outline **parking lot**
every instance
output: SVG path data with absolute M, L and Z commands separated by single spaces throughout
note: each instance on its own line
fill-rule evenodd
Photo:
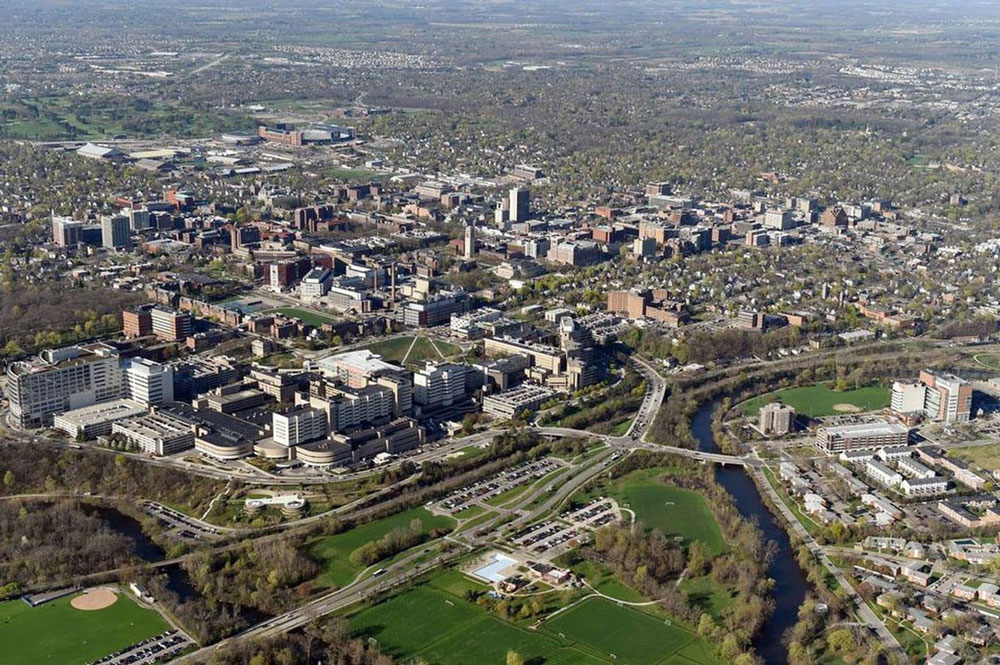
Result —
M 549 474 L 565 465 L 563 461 L 553 458 L 546 458 L 507 470 L 490 479 L 461 489 L 453 493 L 443 500 L 431 505 L 432 509 L 448 514 L 454 514 L 476 503 L 487 502 L 491 499 L 520 486 L 537 480 Z
M 119 652 L 112 654 L 92 663 L 91 665 L 137 665 L 145 663 L 154 663 L 167 660 L 175 657 L 190 647 L 195 646 L 193 642 L 176 630 L 171 630 L 159 635 L 145 640 Z
M 614 500 L 600 497 L 582 507 L 562 513 L 558 519 L 552 519 L 531 525 L 513 535 L 509 542 L 530 555 L 546 559 L 550 559 L 590 540 L 592 531 L 607 524 L 620 520 L 620 513 L 618 505 Z

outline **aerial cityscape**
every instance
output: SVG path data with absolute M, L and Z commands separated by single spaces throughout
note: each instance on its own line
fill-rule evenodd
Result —
M 1000 5 L 994 0 L 309 0 L 0 0 L 0 439 L 0 665 L 906 665 L 1000 664 Z

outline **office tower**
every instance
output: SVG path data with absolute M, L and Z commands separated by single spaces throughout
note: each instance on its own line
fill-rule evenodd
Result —
M 109 249 L 117 249 L 129 247 L 131 243 L 129 218 L 121 215 L 105 217 L 101 221 L 102 239 L 102 247 Z
M 470 223 L 465 226 L 464 247 L 464 255 L 465 259 L 472 259 L 476 252 L 476 229 L 474 223 Z
M 510 190 L 509 203 L 509 218 L 512 223 L 517 223 L 526 221 L 529 217 L 530 195 L 528 190 L 514 187 Z
M 58 245 L 64 247 L 74 247 L 80 243 L 81 239 L 81 231 L 83 223 L 70 218 L 52 215 L 52 228 L 53 242 Z

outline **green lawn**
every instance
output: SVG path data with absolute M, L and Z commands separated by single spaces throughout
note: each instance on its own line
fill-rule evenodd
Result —
M 349 626 L 354 635 L 378 640 L 381 651 L 401 660 L 418 656 L 435 665 L 481 665 L 503 664 L 508 649 L 516 650 L 529 662 L 535 658 L 542 658 L 559 647 L 555 640 L 506 623 L 458 597 L 423 585 L 363 611 L 350 619 Z
M 322 562 L 325 569 L 317 578 L 317 582 L 324 585 L 341 587 L 351 582 L 362 570 L 350 562 L 349 557 L 354 550 L 370 541 L 377 540 L 396 528 L 407 528 L 413 519 L 421 520 L 424 534 L 436 528 L 454 528 L 455 520 L 449 517 L 432 514 L 423 507 L 419 507 L 359 526 L 342 533 L 322 538 L 311 542 L 308 550 L 311 555 Z
M 422 365 L 425 360 L 441 360 L 457 355 L 461 352 L 461 348 L 451 343 L 431 339 L 425 336 L 406 336 L 375 342 L 365 347 L 369 350 L 380 355 L 388 362 L 405 363 L 413 365 Z
M 414 338 L 409 336 L 405 337 L 401 337 L 375 342 L 365 347 L 372 352 L 381 355 L 383 359 L 388 362 L 402 363 L 403 359 L 407 352 Z
M 357 637 L 376 640 L 382 652 L 402 661 L 421 659 L 432 665 L 503 665 L 508 650 L 515 650 L 529 663 L 549 665 L 605 665 L 617 663 L 628 665 L 721 665 L 711 653 L 711 647 L 692 633 L 645 613 L 598 598 L 589 599 L 533 631 L 503 620 L 464 600 L 466 589 L 484 589 L 456 571 L 445 571 L 435 576 L 427 583 L 381 603 L 361 610 L 348 618 L 349 629 Z
M 266 313 L 277 314 L 287 317 L 300 319 L 303 323 L 316 327 L 320 327 L 325 323 L 334 323 L 338 320 L 330 315 L 315 311 L 292 307 L 287 307 L 267 311 Z
M 36 665 L 43 663 L 65 665 L 86 664 L 168 630 L 170 626 L 155 611 L 140 607 L 125 594 L 120 594 L 116 603 L 102 610 L 90 611 L 75 610 L 70 604 L 71 597 L 66 597 L 32 608 L 19 599 L 0 604 L 0 661 L 5 665 Z
M 663 661 L 668 656 L 675 654 L 693 642 L 700 641 L 697 636 L 675 625 L 668 625 L 663 621 L 632 608 L 617 605 L 613 602 L 602 598 L 591 598 L 552 619 L 545 624 L 545 629 L 588 646 L 602 657 L 610 659 L 612 654 L 618 658 L 613 661 L 630 665 L 654 665 Z M 713 658 L 698 661 L 705 663 L 715 663 Z
M 720 528 L 703 497 L 695 491 L 669 486 L 660 482 L 648 471 L 638 471 L 622 478 L 615 489 L 616 498 L 634 512 L 637 520 L 648 528 L 659 530 L 669 536 L 681 536 L 687 542 L 701 539 L 714 555 L 725 551 L 726 545 Z
M 959 448 L 953 448 L 948 452 L 949 456 L 957 457 L 972 463 L 986 470 L 995 470 L 1000 469 L 1000 444 L 985 444 L 981 445 Z
M 757 397 L 746 402 L 742 407 L 745 413 L 750 416 L 755 416 L 761 407 L 770 402 L 778 401 L 794 408 L 797 414 L 813 418 L 831 415 L 845 412 L 834 407 L 838 405 L 850 405 L 856 407 L 861 411 L 874 411 L 888 406 L 891 396 L 890 390 L 884 386 L 874 385 L 841 392 L 834 391 L 829 383 L 819 383 L 815 385 L 785 389 Z

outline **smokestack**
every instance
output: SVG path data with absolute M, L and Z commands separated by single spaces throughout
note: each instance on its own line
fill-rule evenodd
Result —
M 391 292 L 390 296 L 391 302 L 395 303 L 396 297 L 396 265 L 394 262 L 391 266 L 390 280 L 391 282 Z

